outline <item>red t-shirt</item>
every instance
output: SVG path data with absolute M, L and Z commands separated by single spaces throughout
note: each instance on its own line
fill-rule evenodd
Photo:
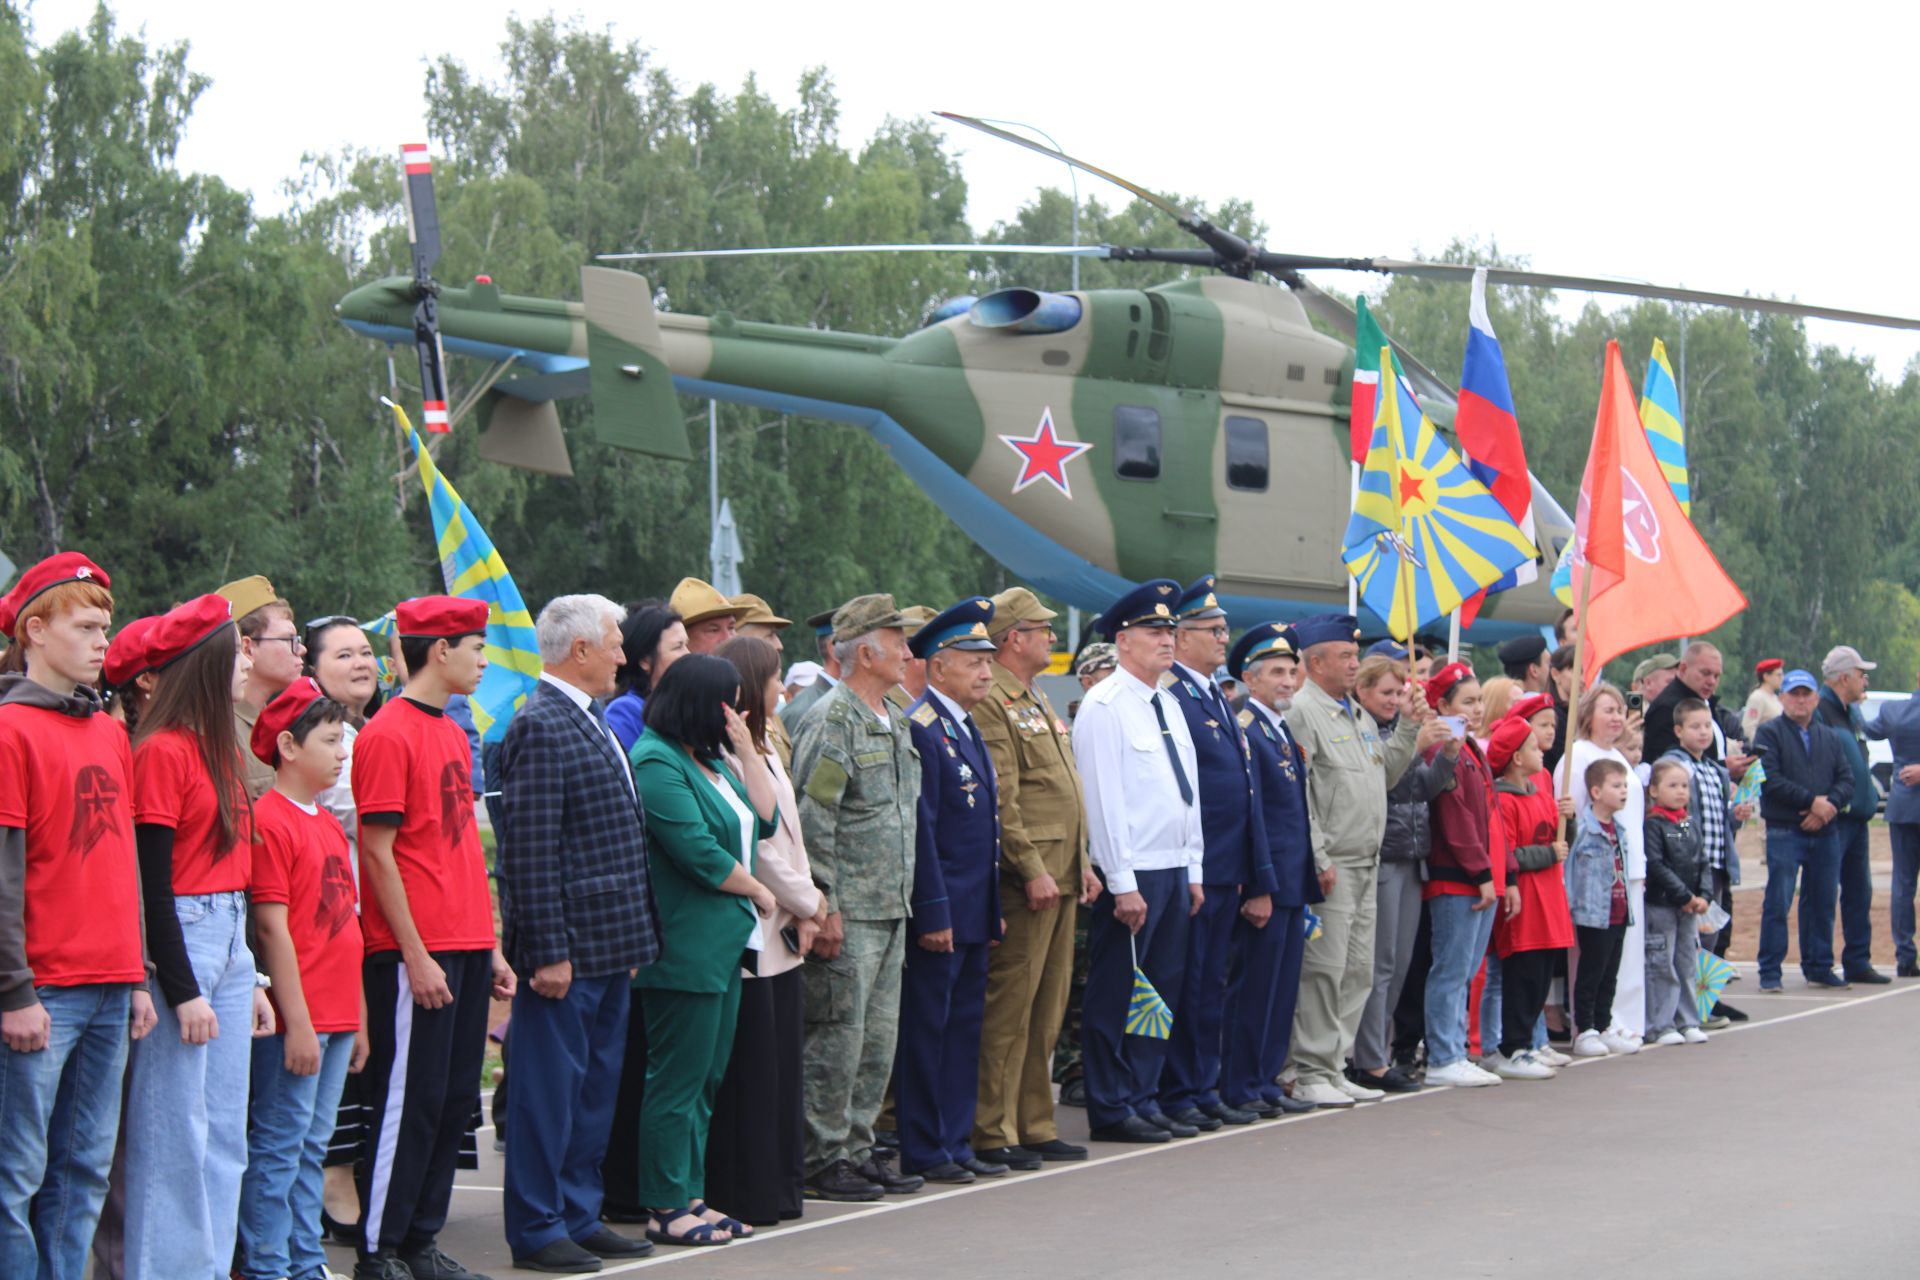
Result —
M 0 706 L 0 825 L 25 830 L 24 932 L 27 958 L 36 985 L 61 987 L 144 981 L 138 873 L 133 832 L 132 761 L 125 728 L 101 712 L 80 717 L 17 703 Z
M 1535 870 L 1518 871 L 1516 882 L 1523 905 L 1518 916 L 1511 919 L 1504 916 L 1495 924 L 1494 945 L 1501 958 L 1522 951 L 1559 949 L 1572 946 L 1574 939 L 1562 863 Z M 1496 790 L 1497 805 L 1512 847 L 1552 844 L 1559 828 L 1558 809 L 1549 774 L 1540 770 L 1529 779 L 1535 791 L 1530 795 L 1522 795 Z
M 316 1032 L 351 1032 L 360 1028 L 361 965 L 365 948 L 356 909 L 356 892 L 345 833 L 330 812 L 306 810 L 275 789 L 256 802 L 254 821 L 257 840 L 253 871 L 252 899 L 256 903 L 278 903 L 288 906 L 288 930 L 293 943 L 310 1020 Z
M 471 752 L 463 730 L 442 714 L 403 697 L 387 703 L 354 739 L 353 786 L 363 857 L 373 817 L 400 815 L 393 852 L 414 923 L 428 951 L 491 950 L 495 944 L 493 916 L 483 851 L 476 826 L 471 781 Z M 398 950 L 398 946 L 371 880 L 362 903 L 362 925 L 368 953 Z
M 250 884 L 251 838 L 245 792 L 235 787 L 236 838 L 232 844 L 221 843 L 217 796 L 196 738 L 185 730 L 168 728 L 143 739 L 133 750 L 134 824 L 164 826 L 176 831 L 172 857 L 172 892 L 176 897 L 242 891 Z M 242 776 L 236 763 L 235 781 Z

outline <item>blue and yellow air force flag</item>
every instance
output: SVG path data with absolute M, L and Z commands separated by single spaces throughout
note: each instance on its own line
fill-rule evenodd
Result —
M 1170 1038 L 1173 1013 L 1139 967 L 1136 944 L 1134 955 L 1133 984 L 1124 1029 L 1126 1034 L 1164 1040 Z
M 1394 368 L 1390 349 L 1382 349 L 1380 388 L 1374 430 L 1345 539 L 1344 560 L 1367 606 L 1387 623 L 1389 634 L 1404 641 L 1425 624 L 1454 612 L 1466 598 L 1536 557 L 1536 547 L 1484 485 L 1476 479 L 1416 403 Z
M 439 472 L 402 408 L 391 405 L 415 450 L 422 482 L 427 495 L 446 590 L 449 595 L 485 601 L 490 605 L 485 651 L 489 665 L 470 702 L 476 729 L 484 741 L 498 741 L 513 713 L 537 684 L 541 668 L 532 618 L 498 551 L 467 505 Z

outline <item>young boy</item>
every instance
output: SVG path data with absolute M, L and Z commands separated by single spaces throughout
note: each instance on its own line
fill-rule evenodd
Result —
M 315 796 L 337 782 L 346 754 L 343 744 L 346 709 L 326 697 L 314 679 L 301 676 L 267 704 L 255 720 L 249 743 L 254 756 L 276 771 L 275 786 L 254 805 L 255 852 L 252 893 L 256 934 L 281 1034 L 254 1040 L 248 1160 L 240 1197 L 241 1274 L 249 1280 L 310 1280 L 328 1275 L 320 1237 L 322 1166 L 347 1072 L 361 1068 L 367 1056 L 360 974 L 364 947 L 356 909 L 356 893 L 345 834 L 331 814 L 318 808 Z
M 0 631 L 13 639 L 8 675 L 0 676 L 0 1178 L 0 1276 L 81 1276 L 100 1212 L 119 1124 L 121 1087 L 131 1040 L 142 1038 L 156 1021 L 146 975 L 131 801 L 131 751 L 126 731 L 105 713 L 93 688 L 105 660 L 113 603 L 108 575 L 78 552 L 64 552 L 29 568 L 0 602 Z
M 511 999 L 516 980 L 497 947 L 485 860 L 475 821 L 471 752 L 465 734 L 447 715 L 448 700 L 475 691 L 488 665 L 483 652 L 489 607 L 482 601 L 436 595 L 400 602 L 395 615 L 407 682 L 355 738 L 352 778 L 357 808 L 366 956 L 363 969 L 370 1051 L 364 1079 L 369 1106 L 368 1159 L 360 1164 L 363 1234 L 355 1280 L 436 1280 L 468 1274 L 433 1243 L 446 1222 L 461 1139 L 478 1104 L 490 998 Z
M 1494 945 L 1502 975 L 1500 1044 L 1490 1069 L 1505 1079 L 1527 1080 L 1553 1078 L 1557 1057 L 1535 1034 L 1554 974 L 1555 961 L 1574 941 L 1561 865 L 1570 851 L 1559 833 L 1558 809 L 1535 728 L 1527 720 L 1510 716 L 1495 727 L 1487 748 L 1488 765 L 1496 771 L 1495 800 L 1518 866 L 1519 913 L 1502 916 L 1495 926 Z
M 1572 1052 L 1579 1057 L 1605 1057 L 1611 1051 L 1601 1038 L 1613 1003 L 1616 982 L 1628 919 L 1628 903 L 1625 857 L 1614 818 L 1629 802 L 1628 770 L 1618 760 L 1602 758 L 1589 765 L 1583 778 L 1591 808 L 1582 821 L 1565 866 L 1568 902 L 1578 951 L 1574 980 L 1573 1011 L 1576 1033 Z
M 1689 815 L 1692 776 L 1680 762 L 1662 758 L 1652 768 L 1643 831 L 1648 870 L 1645 893 L 1646 985 L 1647 1028 L 1656 1045 L 1706 1042 L 1691 990 L 1699 943 L 1697 917 L 1707 910 L 1707 868 L 1699 831 Z
M 1678 762 L 1688 769 L 1691 779 L 1690 813 L 1699 831 L 1708 869 L 1708 899 L 1730 912 L 1732 887 L 1739 882 L 1739 861 L 1734 845 L 1735 823 L 1747 821 L 1753 816 L 1751 805 L 1731 806 L 1732 784 L 1725 765 L 1708 754 L 1714 744 L 1715 728 L 1711 710 L 1703 700 L 1689 698 L 1677 703 L 1674 712 L 1677 746 L 1661 758 Z M 1724 946 L 1717 940 L 1703 938 L 1701 943 L 1724 955 Z

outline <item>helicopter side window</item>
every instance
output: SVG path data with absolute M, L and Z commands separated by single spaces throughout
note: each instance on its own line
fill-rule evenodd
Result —
M 1230 489 L 1254 492 L 1266 492 L 1269 482 L 1269 437 L 1265 421 L 1248 417 L 1229 416 L 1226 420 L 1226 481 Z
M 1121 478 L 1135 480 L 1157 480 L 1161 469 L 1162 429 L 1160 416 L 1156 410 L 1143 406 L 1121 405 L 1114 409 L 1114 462 L 1116 473 Z

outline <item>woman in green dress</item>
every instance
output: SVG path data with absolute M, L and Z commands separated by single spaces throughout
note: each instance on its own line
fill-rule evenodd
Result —
M 773 780 L 754 749 L 746 724 L 738 713 L 738 673 L 730 662 L 699 654 L 676 661 L 654 687 L 645 707 L 646 730 L 629 756 L 646 813 L 650 875 L 660 920 L 662 955 L 640 971 L 635 983 L 643 989 L 649 1058 L 640 1121 L 640 1199 L 650 1214 L 647 1238 L 665 1245 L 719 1245 L 752 1230 L 704 1203 L 706 1147 L 713 1104 L 729 1061 L 740 997 L 742 969 L 763 946 L 763 923 L 776 910 L 772 893 L 751 875 L 754 848 L 778 828 Z

